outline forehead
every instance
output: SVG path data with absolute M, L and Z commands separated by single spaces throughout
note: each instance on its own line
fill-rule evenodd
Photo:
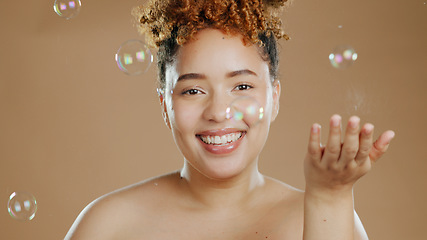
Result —
M 255 72 L 259 76 L 263 76 L 266 72 L 268 75 L 268 63 L 262 59 L 257 46 L 250 44 L 245 45 L 240 35 L 228 35 L 219 30 L 213 29 L 204 29 L 197 33 L 194 38 L 179 49 L 173 66 L 178 75 L 193 72 L 213 76 L 227 73 L 228 72 L 244 69 L 249 69 Z

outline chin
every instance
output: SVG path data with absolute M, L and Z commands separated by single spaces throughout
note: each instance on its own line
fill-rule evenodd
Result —
M 208 178 L 213 180 L 224 181 L 230 179 L 231 179 L 242 174 L 245 170 L 247 166 L 248 165 L 242 162 L 237 162 L 236 163 L 235 158 L 233 162 L 222 159 L 213 163 L 211 162 L 205 164 L 204 166 L 197 169 L 199 172 Z

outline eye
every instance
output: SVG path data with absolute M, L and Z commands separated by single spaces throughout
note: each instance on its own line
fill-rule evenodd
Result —
M 189 89 L 184 91 L 183 90 L 182 95 L 192 95 L 201 94 L 202 92 L 200 90 L 196 89 Z
M 252 88 L 253 88 L 253 87 L 247 84 L 239 84 L 239 85 L 235 87 L 235 89 L 240 91 L 244 90 L 248 90 Z

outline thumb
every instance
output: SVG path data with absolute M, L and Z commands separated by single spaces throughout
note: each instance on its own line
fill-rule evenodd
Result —
M 387 150 L 391 141 L 394 137 L 395 135 L 394 131 L 389 130 L 389 131 L 384 132 L 374 143 L 369 154 L 370 159 L 374 162 L 378 160 Z

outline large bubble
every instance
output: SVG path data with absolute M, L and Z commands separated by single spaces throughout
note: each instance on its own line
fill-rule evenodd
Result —
M 79 13 L 81 8 L 81 1 L 79 0 L 55 0 L 53 7 L 55 12 L 61 17 L 62 17 L 68 20 L 69 19 L 76 17 Z
M 129 75 L 136 75 L 141 74 L 147 71 L 153 61 L 153 56 L 149 48 L 142 41 L 136 40 L 128 40 L 120 46 L 118 51 L 115 56 L 115 59 L 120 70 Z
M 27 192 L 14 192 L 10 195 L 9 199 L 7 207 L 8 207 L 8 211 L 11 217 L 17 220 L 25 221 L 28 220 L 32 220 L 35 216 L 37 209 L 37 203 L 35 197 L 31 194 Z
M 263 119 L 264 115 L 264 109 L 257 100 L 251 97 L 247 96 L 244 96 L 237 98 L 227 107 L 226 112 L 226 118 L 235 121 L 244 121 L 248 126 L 252 126 L 257 124 Z

